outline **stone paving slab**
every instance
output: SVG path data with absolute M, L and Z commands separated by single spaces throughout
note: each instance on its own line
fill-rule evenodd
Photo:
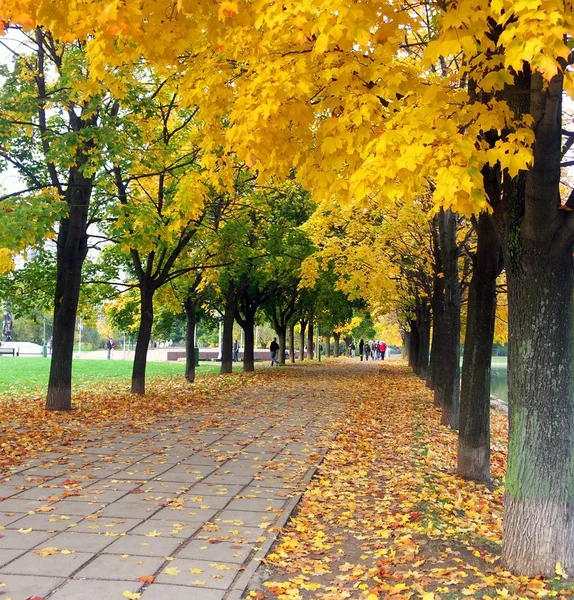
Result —
M 125 600 L 124 592 L 128 591 L 135 594 L 141 586 L 140 582 L 127 581 L 97 580 L 79 580 L 73 579 L 66 582 L 63 586 L 56 590 L 54 594 L 50 596 L 50 600 L 79 600 L 83 598 L 97 600 Z
M 195 587 L 191 593 L 190 588 L 186 586 L 182 586 L 158 583 L 154 582 L 143 594 L 141 600 L 223 600 L 226 594 L 226 590 L 222 590 L 199 588 Z
M 248 392 L 233 392 L 213 405 L 199 406 L 185 423 L 168 417 L 147 431 L 128 434 L 110 429 L 101 439 L 82 440 L 69 451 L 44 453 L 0 476 L 0 584 L 0 599 L 25 600 L 33 596 L 58 600 L 76 600 L 80 598 L 124 599 L 124 592 L 140 593 L 142 600 L 238 600 L 282 525 L 287 520 L 334 434 L 333 426 L 347 399 L 338 397 L 335 385 L 325 394 L 331 375 L 328 368 L 301 367 L 285 375 L 287 384 L 279 380 Z
M 142 556 L 122 555 L 100 554 L 93 559 L 89 564 L 79 570 L 75 575 L 76 578 L 80 578 L 102 580 L 109 580 L 138 581 L 141 576 L 152 575 L 165 563 L 165 556 Z
M 5 574 L 35 576 L 33 575 L 67 577 L 79 569 L 84 564 L 91 560 L 93 555 L 87 552 L 64 554 L 60 552 L 47 556 L 41 556 L 33 551 L 20 555 L 19 557 L 0 568 L 0 579 Z
M 9 575 L 1 574 L 0 580 L 4 585 L 0 590 L 0 598 L 10 598 L 13 600 L 25 600 L 35 596 L 42 597 L 46 597 L 52 590 L 56 589 L 67 580 L 63 578 L 49 577 L 32 577 L 29 575 Z

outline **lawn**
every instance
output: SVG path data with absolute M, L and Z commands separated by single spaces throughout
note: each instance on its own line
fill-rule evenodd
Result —
M 0 355 L 0 396 L 43 395 L 47 385 L 51 359 L 42 357 L 16 357 Z M 104 360 L 78 359 L 73 361 L 73 385 L 76 390 L 88 387 L 93 383 L 104 380 L 115 381 L 120 385 L 128 385 L 131 377 L 132 361 L 116 360 Z M 146 373 L 148 380 L 157 378 L 176 377 L 184 375 L 184 362 L 148 362 Z M 198 376 L 218 373 L 220 368 L 219 362 L 210 364 L 202 364 L 198 367 L 196 372 Z M 241 366 L 238 362 L 234 369 L 239 370 Z

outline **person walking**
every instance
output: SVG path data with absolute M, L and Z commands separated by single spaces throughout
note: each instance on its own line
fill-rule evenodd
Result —
M 365 346 L 364 340 L 361 338 L 359 342 L 359 348 L 360 360 L 363 361 L 364 346 Z
M 381 359 L 384 360 L 386 356 L 388 346 L 387 345 L 384 341 L 382 342 L 381 343 L 380 349 L 381 353 Z
M 270 345 L 271 361 L 271 366 L 275 365 L 274 364 L 278 365 L 279 363 L 278 359 L 280 346 L 277 342 L 277 338 L 274 338 Z
M 115 347 L 115 343 L 112 337 L 109 337 L 106 345 L 107 351 L 107 359 L 111 361 L 112 356 L 112 352 Z
M 237 362 L 239 359 L 239 348 L 238 341 L 236 340 L 234 340 L 233 349 L 233 362 Z

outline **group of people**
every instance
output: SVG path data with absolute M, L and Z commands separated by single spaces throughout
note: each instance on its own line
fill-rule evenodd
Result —
M 387 344 L 383 341 L 365 342 L 362 338 L 359 343 L 359 350 L 360 360 L 363 361 L 363 356 L 367 362 L 371 357 L 373 361 L 374 360 L 384 360 L 387 354 L 388 348 Z

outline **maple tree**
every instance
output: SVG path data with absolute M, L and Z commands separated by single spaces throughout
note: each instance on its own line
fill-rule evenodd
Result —
M 114 152 L 110 159 L 108 191 L 118 200 L 108 208 L 108 223 L 106 229 L 110 237 L 118 242 L 117 250 L 129 256 L 132 264 L 130 270 L 136 278 L 140 294 L 140 320 L 133 369 L 132 392 L 141 394 L 145 393 L 145 376 L 146 360 L 153 324 L 153 297 L 158 289 L 190 271 L 199 271 L 206 266 L 200 260 L 209 258 L 210 252 L 204 247 L 233 196 L 218 193 L 210 189 L 202 178 L 197 139 L 201 131 L 195 119 L 195 108 L 182 109 L 176 82 L 147 78 L 141 73 L 141 83 L 131 87 L 129 94 L 123 101 L 116 101 L 114 114 L 117 135 L 122 138 L 126 152 Z M 198 238 L 202 241 L 191 249 L 191 241 Z
M 95 214 L 90 212 L 90 202 L 96 178 L 101 169 L 101 152 L 110 131 L 106 124 L 111 108 L 110 98 L 103 85 L 89 83 L 89 68 L 86 62 L 84 42 L 69 43 L 61 41 L 48 30 L 38 28 L 26 32 L 15 51 L 13 68 L 2 68 L 4 80 L 0 97 L 1 129 L 0 153 L 4 162 L 10 164 L 18 173 L 24 189 L 3 195 L 1 205 L 3 226 L 0 244 L 5 252 L 19 253 L 31 247 L 42 248 L 48 239 L 54 239 L 56 250 L 56 271 L 52 305 L 54 313 L 53 334 L 53 351 L 46 403 L 46 408 L 52 410 L 71 410 L 71 376 L 75 323 L 80 292 L 82 267 L 89 248 L 88 227 Z

